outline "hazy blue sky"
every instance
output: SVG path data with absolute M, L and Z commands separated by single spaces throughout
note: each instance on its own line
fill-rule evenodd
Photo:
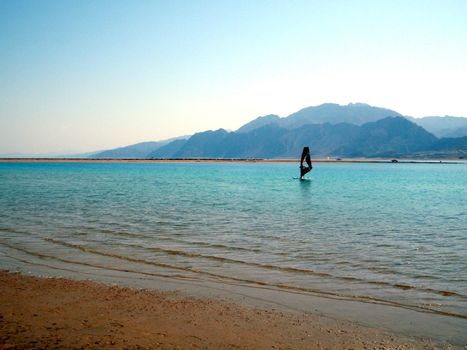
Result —
M 447 115 L 467 116 L 467 0 L 355 1 L 257 1 L 253 0 L 211 1 L 137 1 L 84 1 L 0 0 L 0 153 L 17 152 L 58 152 L 99 150 L 149 140 L 156 140 L 217 128 L 235 129 L 255 117 L 272 113 L 285 116 L 304 107 L 329 102 L 341 103 L 360 102 L 394 109 L 403 114 L 417 117 L 429 115 Z

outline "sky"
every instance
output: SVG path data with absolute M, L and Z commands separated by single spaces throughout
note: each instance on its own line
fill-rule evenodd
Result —
M 220 128 L 234 130 L 260 115 L 275 114 L 284 117 L 303 108 L 329 102 L 343 104 L 359 102 L 392 109 L 402 114 L 417 117 L 437 115 L 467 116 L 467 0 L 391 0 L 269 1 L 253 0 L 171 0 L 163 1 L 126 0 L 53 0 L 0 0 L 0 153 L 77 153 L 108 149 L 144 141 L 160 140 Z

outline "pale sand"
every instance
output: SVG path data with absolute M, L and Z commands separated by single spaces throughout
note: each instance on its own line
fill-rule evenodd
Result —
M 453 348 L 449 346 L 436 344 L 426 340 L 414 339 L 380 330 L 312 314 L 287 313 L 272 309 L 260 309 L 237 304 L 219 299 L 196 298 L 184 296 L 178 293 L 141 290 L 106 285 L 93 282 L 51 278 L 40 278 L 5 272 L 0 272 L 0 349 L 147 349 L 356 349 L 416 349 Z

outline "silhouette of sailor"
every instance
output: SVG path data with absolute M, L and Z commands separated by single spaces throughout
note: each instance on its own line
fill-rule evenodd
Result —
M 310 156 L 310 152 L 309 147 L 304 147 L 302 152 L 300 164 L 300 180 L 302 180 L 304 175 L 311 171 L 312 167 L 311 159 Z M 307 166 L 304 165 L 304 160 L 305 162 Z

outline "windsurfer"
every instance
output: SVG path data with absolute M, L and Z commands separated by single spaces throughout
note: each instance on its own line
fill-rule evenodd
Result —
M 300 164 L 300 180 L 302 180 L 304 175 L 312 170 L 312 166 L 310 155 L 310 152 L 309 147 L 304 147 L 302 152 Z M 304 161 L 309 166 L 305 166 L 303 165 Z

